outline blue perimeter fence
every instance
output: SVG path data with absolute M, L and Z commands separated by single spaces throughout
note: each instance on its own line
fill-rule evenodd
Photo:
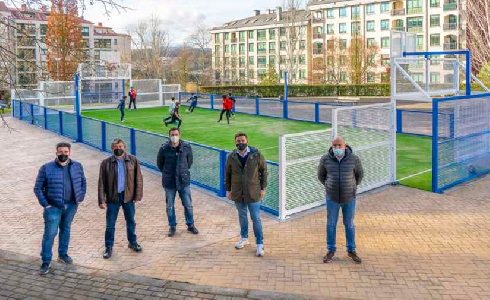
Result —
M 105 152 L 112 153 L 110 147 L 112 141 L 117 137 L 125 140 L 129 153 L 135 155 L 144 166 L 159 171 L 156 164 L 157 154 L 162 144 L 168 142 L 168 137 L 153 133 L 98 120 L 24 102 L 13 100 L 12 111 L 12 116 L 20 120 L 88 145 Z M 193 148 L 194 164 L 191 170 L 191 182 L 195 185 L 216 193 L 221 197 L 226 196 L 225 183 L 225 168 L 228 151 L 190 142 Z M 279 211 L 279 169 L 277 163 L 268 161 L 268 186 L 266 195 L 262 203 L 262 209 L 277 216 Z
M 332 110 L 344 106 L 351 105 L 353 103 L 292 101 L 284 101 L 276 99 L 260 98 L 258 97 L 254 98 L 238 96 L 233 96 L 236 100 L 233 110 L 235 112 L 246 114 L 295 120 L 326 124 L 332 124 Z M 432 136 L 432 110 L 424 110 L 397 109 L 397 133 L 424 136 Z M 222 99 L 221 95 L 202 93 L 194 93 L 199 97 L 197 107 L 216 110 L 221 110 L 222 106 Z M 439 112 L 439 127 L 443 128 L 442 132 L 446 133 L 449 137 L 454 136 L 454 114 L 446 112 Z M 191 97 L 192 93 L 180 92 L 178 100 L 185 106 L 189 106 L 191 103 L 186 101 Z

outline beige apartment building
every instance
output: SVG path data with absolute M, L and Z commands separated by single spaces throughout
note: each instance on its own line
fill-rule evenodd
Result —
M 378 50 L 375 58 L 378 63 L 366 73 L 365 83 L 389 82 L 390 42 L 390 30 L 411 32 L 417 34 L 417 51 L 434 51 L 466 49 L 465 1 L 451 0 L 406 0 L 388 1 L 346 0 L 342 1 L 326 0 L 310 0 L 307 9 L 304 13 L 306 29 L 304 58 L 298 68 L 303 72 L 298 83 L 324 83 L 331 82 L 327 64 L 329 63 L 328 48 L 336 38 L 343 49 L 347 49 L 354 38 L 362 36 L 365 46 L 377 44 Z M 255 37 L 265 27 L 276 28 L 282 25 L 270 19 L 268 24 L 264 24 L 258 20 L 268 20 L 271 13 L 261 14 L 256 12 L 256 16 L 246 19 L 229 22 L 222 27 L 213 29 L 213 66 L 225 83 L 230 77 L 226 75 L 233 74 L 233 64 L 220 64 L 222 59 L 226 58 L 226 52 L 221 50 L 228 44 L 233 45 L 231 41 L 221 38 L 226 35 L 245 33 Z M 256 53 L 251 51 L 244 51 L 242 61 L 255 60 Z M 431 77 L 431 82 L 436 83 L 444 80 L 444 73 L 435 72 Z M 346 69 L 340 73 L 340 82 L 349 83 L 349 73 Z M 422 81 L 423 74 L 414 73 L 416 81 Z M 280 72 L 282 67 L 276 64 L 276 69 Z M 276 45 L 280 44 L 280 39 L 275 38 Z M 260 77 L 263 71 L 254 75 Z M 257 20 L 255 23 L 249 24 L 253 20 Z M 230 70 L 226 72 L 228 65 Z
M 0 40 L 0 44 L 10 50 L 14 55 L 15 66 L 0 65 L 0 72 L 11 74 L 8 78 L 0 83 L 0 89 L 7 89 L 12 84 L 22 87 L 36 87 L 39 80 L 49 80 L 49 75 L 46 68 L 46 36 L 49 10 L 45 5 L 38 10 L 31 10 L 25 4 L 18 8 L 7 7 L 4 2 L 0 1 L 0 18 L 4 21 L 0 26 L 0 33 L 5 34 Z M 109 60 L 130 62 L 131 56 L 131 39 L 129 35 L 116 33 L 112 28 L 106 27 L 101 23 L 95 24 L 81 18 L 82 34 L 87 61 L 94 62 L 101 60 Z

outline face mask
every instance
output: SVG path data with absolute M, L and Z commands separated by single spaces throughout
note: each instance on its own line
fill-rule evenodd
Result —
M 120 156 L 124 154 L 124 150 L 122 149 L 116 149 L 113 151 L 115 156 Z
M 344 155 L 344 149 L 333 149 L 333 152 L 335 156 L 339 157 Z
M 245 150 L 247 147 L 248 146 L 247 143 L 240 143 L 236 144 L 237 149 L 241 151 Z
M 59 162 L 63 163 L 67 161 L 69 156 L 65 154 L 62 154 L 57 156 Z
M 178 143 L 180 139 L 180 137 L 178 136 L 171 136 L 170 139 L 172 143 Z

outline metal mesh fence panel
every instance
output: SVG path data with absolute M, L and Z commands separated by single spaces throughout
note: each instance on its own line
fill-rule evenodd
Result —
M 53 82 L 47 81 L 43 82 L 40 82 L 40 89 L 43 96 L 44 100 L 43 99 L 44 106 L 73 106 L 75 99 L 75 86 L 73 81 L 55 81 Z
M 345 140 L 346 144 L 350 146 L 355 154 L 360 157 L 363 167 L 365 176 L 361 184 L 358 188 L 358 192 L 362 192 L 376 188 L 394 181 L 395 177 L 395 151 L 394 104 L 388 103 L 346 108 L 340 108 L 335 110 L 333 129 L 335 135 L 340 136 Z
M 162 90 L 162 95 L 164 103 L 169 103 L 169 100 L 170 102 L 172 97 L 174 97 L 177 101 L 179 98 L 179 93 L 181 89 L 181 85 L 179 84 L 165 84 L 161 86 Z
M 77 120 L 76 115 L 69 113 L 63 112 L 62 115 L 62 119 L 63 125 L 62 123 L 63 129 L 63 135 L 69 137 L 73 139 L 76 139 L 77 135 Z
M 147 104 L 152 104 L 152 106 L 160 106 L 160 92 L 161 80 L 157 79 L 145 79 L 143 80 L 132 80 L 132 85 L 137 92 L 137 103 L 143 102 Z M 144 102 L 150 102 L 152 103 L 146 103 Z
M 24 102 L 22 102 L 21 105 L 21 120 L 28 122 L 31 122 L 32 118 L 32 114 L 31 110 L 32 104 Z
M 211 108 L 211 94 L 196 94 L 198 97 L 198 102 L 197 107 L 202 108 Z M 191 102 L 187 102 L 192 95 L 192 93 L 180 92 L 181 102 L 182 106 L 190 106 Z M 215 99 L 215 109 L 216 107 L 216 97 Z M 174 99 L 179 100 L 178 96 Z M 222 106 L 218 107 L 221 108 L 221 107 Z
M 204 146 L 195 144 L 191 144 L 193 152 L 194 160 L 194 164 L 191 169 L 191 179 L 199 184 L 218 192 L 220 188 L 220 152 L 219 150 Z
M 282 203 L 280 209 L 280 217 L 284 218 L 289 215 L 324 204 L 325 200 L 325 191 L 323 185 L 317 180 L 317 169 L 321 157 L 326 154 L 331 143 L 331 130 L 322 130 L 281 136 L 280 140 L 281 192 Z
M 125 80 L 99 79 L 92 80 L 81 80 L 81 101 L 82 107 L 115 105 L 126 93 L 125 85 L 127 84 Z
M 296 102 L 288 101 L 288 118 L 292 119 L 310 121 L 314 122 L 315 120 L 315 105 L 314 103 L 302 102 Z
M 398 133 L 402 133 L 419 135 L 432 136 L 432 111 L 399 110 L 397 111 L 399 116 L 397 120 L 398 124 L 397 125 L 399 129 L 400 129 Z M 440 122 L 439 125 L 440 134 L 446 137 L 450 137 L 453 133 L 453 115 L 452 111 L 439 112 L 439 118 Z
M 39 127 L 44 128 L 45 124 L 44 107 L 36 105 L 33 105 L 33 111 L 32 109 L 33 115 L 33 124 Z
M 279 210 L 279 168 L 277 163 L 267 162 L 268 176 L 268 185 L 266 191 L 266 195 L 262 201 L 261 205 L 269 210 L 274 213 L 277 214 Z
M 12 98 L 21 101 L 25 103 L 29 103 L 39 105 L 40 101 L 39 100 L 41 96 L 39 91 L 35 90 L 25 89 L 15 89 L 13 90 L 12 91 Z
M 163 136 L 139 130 L 135 130 L 136 154 L 139 160 L 146 165 L 157 169 L 157 162 L 156 160 L 158 152 L 162 144 L 166 142 L 167 138 Z
M 46 123 L 47 127 L 46 129 L 54 132 L 59 134 L 61 133 L 60 128 L 60 124 L 59 111 L 47 108 L 46 109 Z
M 334 107 L 328 105 L 320 104 L 319 107 L 320 120 L 319 121 L 323 123 L 332 124 L 333 119 L 332 121 L 333 111 Z
M 126 127 L 121 126 L 110 123 L 106 123 L 106 140 L 105 138 L 106 151 L 111 152 L 112 152 L 111 148 L 111 144 L 113 140 L 117 139 L 121 139 L 125 141 L 126 147 L 126 151 L 129 152 L 131 148 L 131 146 L 130 129 Z
M 465 99 L 461 99 L 452 101 L 438 102 L 438 109 L 454 111 L 454 135 L 449 137 L 442 132 L 438 134 L 437 151 L 437 186 L 432 188 L 438 192 L 460 183 L 473 179 L 490 171 L 490 97 L 481 97 L 483 98 Z
M 101 149 L 103 148 L 102 142 L 102 122 L 98 120 L 93 119 L 84 117 L 82 117 L 83 142 L 92 146 L 96 148 Z
M 123 79 L 131 77 L 131 64 L 127 63 L 111 64 L 105 64 L 84 63 L 80 63 L 78 69 L 81 79 L 87 79 L 112 78 Z
M 13 116 L 16 118 L 20 118 L 20 101 L 16 100 L 14 100 L 13 103 Z
M 246 98 L 236 97 L 235 107 L 235 111 L 239 113 L 252 114 L 256 114 L 257 112 L 257 102 L 255 98 Z M 259 110 L 260 108 L 260 101 L 259 103 Z
M 283 101 L 276 100 L 272 100 L 260 99 L 259 104 L 260 115 L 266 116 L 277 117 L 283 118 Z

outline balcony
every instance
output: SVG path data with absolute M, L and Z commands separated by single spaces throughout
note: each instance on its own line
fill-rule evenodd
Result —
M 324 33 L 314 33 L 313 35 L 313 39 L 323 39 L 324 37 Z
M 235 38 L 231 38 L 231 43 L 237 43 L 237 39 Z
M 457 50 L 458 48 L 458 44 L 454 42 L 455 43 L 444 43 L 444 47 L 443 45 L 444 50 Z
M 415 33 L 419 33 L 423 32 L 423 27 L 409 27 L 408 30 L 408 32 Z
M 329 30 L 331 31 L 327 31 L 327 35 L 334 35 L 335 33 L 335 31 L 333 30 Z
M 259 54 L 265 54 L 267 50 L 265 49 L 258 49 L 257 52 Z
M 404 32 L 405 31 L 405 27 L 401 26 L 403 27 L 392 27 L 392 30 L 396 31 L 400 31 Z
M 360 20 L 360 13 L 356 13 L 354 14 L 351 15 L 351 20 Z
M 418 50 L 424 50 L 424 46 L 422 45 L 417 45 L 416 48 Z
M 323 17 L 314 17 L 312 21 L 312 23 L 323 23 L 324 21 Z
M 432 8 L 439 8 L 440 6 L 440 2 L 434 2 L 436 3 L 431 3 L 430 6 Z
M 443 9 L 444 11 L 451 10 L 456 10 L 457 8 L 457 3 L 446 2 L 445 4 L 444 2 Z
M 318 49 L 313 49 L 313 54 L 316 55 L 322 55 L 323 53 L 323 49 L 321 48 L 316 48 Z
M 257 37 L 258 42 L 259 41 L 263 41 L 267 40 L 267 37 L 265 36 L 261 36 Z
M 446 30 L 457 30 L 458 28 L 457 23 L 444 23 L 443 25 L 443 29 Z
M 421 7 L 417 7 L 419 8 L 409 8 L 408 10 L 408 14 L 422 14 L 423 12 L 423 8 Z
M 403 8 L 399 9 L 395 9 L 391 10 L 391 15 L 394 16 L 404 16 L 405 14 L 405 9 Z

